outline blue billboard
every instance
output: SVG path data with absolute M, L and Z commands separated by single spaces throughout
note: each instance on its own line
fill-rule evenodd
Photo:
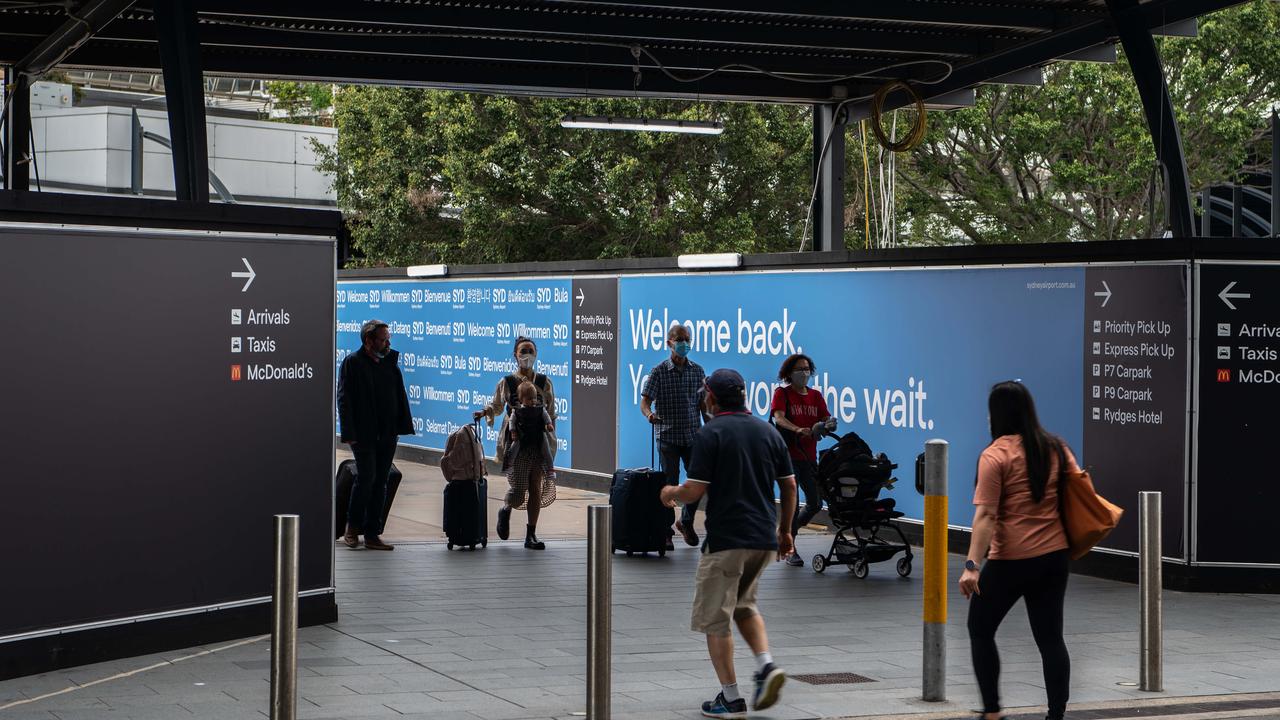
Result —
M 812 357 L 816 370 L 811 387 L 822 393 L 842 432 L 853 430 L 899 464 L 900 490 L 893 495 L 908 517 L 922 517 L 924 501 L 912 488 L 914 458 L 930 437 L 950 441 L 951 523 L 969 526 L 972 516 L 971 498 L 977 457 L 990 441 L 985 400 L 992 383 L 1020 378 L 1035 394 L 1043 424 L 1079 450 L 1082 427 L 1081 355 L 1084 285 L 1083 267 L 1002 269 L 786 272 L 722 275 L 632 276 L 619 279 L 621 340 L 619 351 L 619 455 L 623 467 L 649 463 L 650 430 L 639 409 L 640 392 L 650 369 L 670 355 L 665 346 L 666 328 L 675 323 L 688 325 L 694 342 L 690 357 L 709 373 L 720 366 L 737 369 L 747 382 L 750 410 L 765 418 L 781 363 L 790 353 L 801 352 Z
M 472 420 L 472 413 L 491 401 L 499 381 L 515 370 L 513 344 L 519 335 L 533 339 L 538 347 L 538 371 L 548 377 L 557 395 L 557 437 L 562 457 L 570 457 L 572 438 L 569 365 L 570 281 L 495 279 L 480 281 L 343 281 L 337 286 L 337 362 L 360 347 L 359 330 L 362 323 L 373 317 L 388 323 L 393 346 L 399 353 L 417 434 L 400 438 L 402 444 L 442 450 L 449 434 Z M 485 449 L 492 454 L 497 437 L 497 424 L 485 432 Z
M 1187 269 L 1184 262 L 1115 265 L 851 269 L 681 274 L 595 275 L 573 278 L 339 282 L 339 353 L 358 347 L 358 325 L 374 315 L 390 323 L 395 347 L 401 350 L 418 434 L 404 442 L 433 450 L 491 398 L 498 380 L 513 370 L 512 341 L 521 333 L 538 341 L 540 369 L 555 384 L 560 448 L 558 467 L 607 475 L 614 468 L 650 465 L 652 430 L 639 411 L 641 390 L 651 369 L 670 355 L 664 341 L 671 324 L 686 324 L 693 339 L 690 358 L 708 370 L 732 366 L 747 379 L 751 411 L 765 419 L 782 361 L 794 352 L 810 355 L 817 369 L 812 382 L 845 433 L 851 430 L 899 464 L 898 506 L 910 519 L 923 517 L 923 500 L 912 487 L 914 459 L 929 438 L 950 442 L 950 523 L 964 528 L 972 523 L 971 499 L 977 458 L 990 441 L 985 399 L 992 384 L 1016 378 L 1032 389 L 1044 428 L 1064 438 L 1082 463 L 1090 464 L 1098 490 L 1124 501 L 1139 489 L 1166 491 L 1170 528 L 1181 518 L 1188 411 Z M 1133 550 L 1137 531 L 1124 523 L 1109 540 L 1111 548 Z M 1170 558 L 1185 554 L 1185 537 L 1170 532 L 1166 546 Z M 492 453 L 496 432 L 486 433 L 486 448 Z

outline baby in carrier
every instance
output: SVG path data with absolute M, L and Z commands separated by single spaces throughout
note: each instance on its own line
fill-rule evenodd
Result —
M 555 450 L 551 443 L 554 428 L 547 410 L 541 405 L 536 387 L 532 382 L 525 381 L 520 384 L 517 390 L 518 406 L 513 408 L 509 429 L 511 433 L 511 443 L 504 459 L 503 471 L 508 471 L 517 458 L 522 456 L 526 459 L 535 458 L 542 463 L 546 476 L 552 476 Z

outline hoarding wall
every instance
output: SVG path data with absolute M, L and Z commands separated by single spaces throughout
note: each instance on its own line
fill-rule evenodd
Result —
M 301 514 L 300 590 L 323 593 L 332 588 L 332 413 L 333 239 L 12 224 L 0 226 L 0 287 L 4 308 L 0 323 L 6 351 L 0 355 L 0 433 L 9 449 L 0 483 L 7 512 L 6 530 L 22 549 L 9 553 L 4 569 L 14 591 L 0 594 L 0 642 L 58 628 L 258 601 L 265 604 L 273 582 L 273 514 Z
M 1189 418 L 1189 262 L 1124 265 L 866 269 L 528 278 L 409 280 L 345 280 L 338 283 L 338 358 L 359 347 L 359 323 L 374 316 L 392 324 L 393 345 L 401 351 L 419 435 L 402 441 L 424 448 L 442 449 L 447 435 L 491 399 L 498 381 L 513 369 L 512 343 L 519 334 L 534 338 L 539 347 L 539 368 L 556 386 L 561 467 L 606 474 L 618 467 L 649 464 L 651 433 L 639 410 L 639 395 L 648 372 L 666 357 L 665 332 L 672 323 L 686 324 L 694 335 L 691 358 L 708 369 L 736 367 L 748 381 L 751 409 L 764 418 L 782 359 L 794 352 L 809 354 L 818 366 L 813 384 L 845 431 L 854 430 L 901 465 L 895 496 L 909 518 L 921 518 L 924 504 L 911 485 L 911 464 L 927 439 L 939 436 L 951 442 L 951 524 L 966 528 L 972 521 L 971 495 L 977 456 L 990 440 L 985 400 L 992 383 L 1019 378 L 1035 393 L 1043 425 L 1062 436 L 1093 473 L 1101 492 L 1127 505 L 1140 489 L 1164 491 L 1164 555 L 1184 559 Z M 1132 551 L 1137 547 L 1136 513 L 1130 513 L 1106 544 L 1115 550 Z M 484 440 L 492 452 L 497 433 L 490 428 Z

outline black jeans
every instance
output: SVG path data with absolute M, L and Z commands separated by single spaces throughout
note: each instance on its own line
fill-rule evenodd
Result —
M 1032 558 L 1017 560 L 988 560 L 982 569 L 979 584 L 980 593 L 972 597 L 969 605 L 968 624 L 973 662 L 984 706 L 984 712 L 1000 712 L 998 682 L 1001 665 L 994 636 L 1000 623 L 1019 598 L 1024 598 L 1032 633 L 1042 658 L 1043 673 L 1047 691 L 1049 718 L 1060 718 L 1064 716 L 1069 693 L 1070 659 L 1063 637 L 1063 609 L 1068 576 L 1068 557 L 1066 549 Z
M 371 443 L 362 442 L 355 445 L 352 450 L 356 463 L 356 475 L 352 485 L 348 516 L 348 525 L 357 532 L 366 536 L 382 534 L 390 471 L 397 444 L 393 438 L 389 443 L 382 441 Z
M 660 441 L 658 441 L 658 451 L 661 471 L 666 475 L 668 484 L 673 485 L 679 484 L 680 463 L 683 462 L 686 474 L 691 460 L 692 446 L 676 445 Z M 701 501 L 697 501 L 691 504 L 686 504 L 682 510 L 681 523 L 686 527 L 692 527 L 695 514 Z
M 814 462 L 792 458 L 793 467 L 795 474 L 798 490 L 803 492 L 805 504 L 803 508 L 797 503 L 796 511 L 793 521 L 792 529 L 793 535 L 809 523 L 822 507 L 822 499 L 817 480 L 817 468 Z

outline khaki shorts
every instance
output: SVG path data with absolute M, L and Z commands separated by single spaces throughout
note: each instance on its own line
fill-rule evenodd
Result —
M 765 568 L 776 559 L 777 553 L 773 550 L 730 549 L 701 555 L 696 578 L 696 588 L 692 614 L 691 629 L 695 632 L 716 636 L 731 635 L 731 619 L 742 620 L 758 614 L 757 601 L 758 581 Z

